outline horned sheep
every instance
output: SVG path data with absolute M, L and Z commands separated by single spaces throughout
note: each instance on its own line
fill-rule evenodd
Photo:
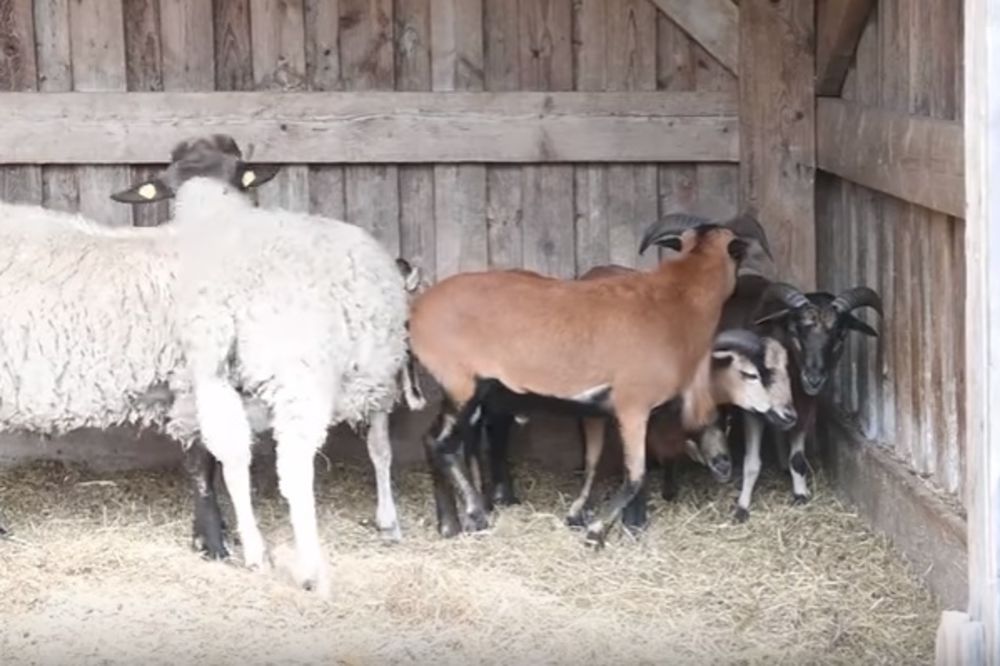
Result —
M 682 415 L 685 426 L 695 430 L 710 421 L 707 355 L 723 303 L 734 288 L 737 266 L 749 242 L 724 225 L 676 213 L 653 224 L 644 235 L 639 252 L 654 244 L 673 248 L 679 256 L 650 272 L 591 281 L 543 279 L 510 270 L 458 274 L 435 284 L 414 301 L 410 319 L 410 343 L 419 361 L 445 390 L 446 406 L 425 442 L 433 474 L 440 532 L 447 536 L 460 530 L 447 484 L 448 480 L 463 498 L 463 528 L 476 531 L 487 526 L 482 497 L 458 463 L 457 456 L 465 441 L 477 436 L 483 409 L 520 412 L 526 403 L 595 416 L 615 415 L 622 431 L 626 479 L 601 515 L 587 526 L 588 541 L 598 544 L 640 488 L 645 474 L 646 424 L 651 410 L 684 396 Z

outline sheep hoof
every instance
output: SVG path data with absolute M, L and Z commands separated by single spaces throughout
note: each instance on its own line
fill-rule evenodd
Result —
M 229 552 L 223 540 L 207 540 L 196 534 L 192 545 L 193 549 L 201 554 L 203 558 L 210 560 L 217 561 L 225 560 L 229 558 Z
M 511 489 L 507 486 L 497 486 L 497 487 L 491 499 L 493 504 L 496 506 L 511 506 L 520 504 L 520 499 L 516 497 Z
M 800 494 L 793 494 L 792 503 L 793 506 L 801 506 L 807 504 L 811 498 L 808 495 Z
M 395 543 L 402 541 L 402 533 L 398 521 L 387 527 L 381 527 L 379 530 L 381 536 L 384 541 Z
M 489 525 L 488 519 L 486 513 L 481 509 L 476 509 L 463 515 L 462 524 L 464 532 L 479 532 L 487 529 Z
M 604 549 L 604 524 L 598 521 L 587 528 L 587 535 L 583 542 L 584 545 L 597 551 Z
M 570 513 L 566 515 L 565 521 L 568 527 L 575 528 L 582 528 L 589 524 L 592 518 L 591 511 L 584 509 L 577 513 Z
M 748 509 L 738 506 L 734 509 L 733 518 L 735 523 L 745 523 L 749 518 L 750 514 Z
M 447 539 L 452 538 L 461 533 L 461 528 L 456 518 L 453 518 L 449 520 L 438 521 L 438 532 L 441 537 Z

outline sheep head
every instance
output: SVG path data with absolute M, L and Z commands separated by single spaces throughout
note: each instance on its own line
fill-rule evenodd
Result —
M 837 296 L 826 292 L 803 293 L 790 285 L 782 283 L 772 283 L 761 297 L 761 307 L 766 308 L 769 303 L 778 302 L 782 308 L 756 319 L 755 324 L 774 322 L 783 325 L 791 344 L 791 349 L 799 368 L 803 391 L 810 396 L 818 396 L 843 353 L 843 343 L 851 330 L 877 338 L 876 330 L 851 314 L 858 308 L 869 307 L 882 314 L 881 298 L 871 288 L 860 286 L 849 289 Z
M 713 346 L 712 357 L 712 382 L 720 403 L 732 404 L 744 410 L 761 414 L 778 429 L 787 430 L 797 423 L 797 413 L 794 406 L 789 375 L 787 352 L 780 342 L 770 337 L 763 337 L 744 329 L 729 329 L 718 334 Z
M 149 203 L 173 197 L 184 182 L 196 177 L 212 178 L 228 183 L 242 191 L 256 187 L 272 179 L 277 173 L 277 167 L 270 165 L 250 165 L 243 161 L 241 151 L 233 138 L 224 134 L 214 134 L 209 136 L 191 138 L 177 144 L 171 154 L 171 163 L 158 175 L 148 180 L 138 183 L 127 189 L 110 195 L 113 200 L 124 203 Z

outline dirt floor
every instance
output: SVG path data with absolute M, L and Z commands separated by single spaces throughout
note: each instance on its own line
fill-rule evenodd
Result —
M 638 540 L 616 531 L 600 553 L 584 547 L 581 533 L 565 528 L 561 518 L 577 487 L 573 474 L 555 477 L 519 470 L 524 505 L 501 511 L 489 533 L 444 541 L 435 536 L 428 476 L 421 467 L 397 473 L 404 542 L 384 544 L 369 523 L 374 513 L 374 484 L 369 467 L 320 464 L 320 521 L 332 561 L 333 598 L 325 602 L 292 587 L 285 578 L 246 571 L 236 563 L 208 563 L 190 551 L 190 512 L 187 488 L 179 473 L 95 473 L 51 463 L 0 471 L 0 509 L 17 540 L 0 540 L 0 664 L 300 664 L 439 663 L 902 664 L 931 663 L 938 609 L 897 555 L 833 497 L 822 478 L 815 479 L 816 497 L 807 507 L 791 507 L 789 483 L 782 477 L 763 475 L 749 524 L 733 525 L 729 519 L 735 488 L 714 485 L 700 469 L 688 473 L 680 500 L 667 506 L 654 492 L 650 529 Z M 256 504 L 271 545 L 290 539 L 283 502 L 270 493 Z

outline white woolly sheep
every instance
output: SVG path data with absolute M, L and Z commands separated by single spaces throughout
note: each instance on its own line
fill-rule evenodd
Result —
M 249 479 L 251 430 L 239 391 L 261 400 L 268 407 L 275 432 L 279 489 L 289 504 L 297 555 L 295 576 L 300 585 L 325 593 L 328 583 L 318 534 L 313 489 L 315 456 L 330 424 L 345 421 L 353 425 L 370 424 L 369 451 L 386 464 L 391 456 L 387 415 L 398 395 L 397 378 L 407 354 L 407 295 L 394 258 L 366 231 L 346 223 L 295 212 L 255 208 L 242 190 L 275 175 L 245 165 L 232 138 L 219 135 L 184 142 L 174 149 L 170 166 L 159 176 L 111 196 L 116 200 L 135 204 L 175 197 L 174 226 L 179 242 L 177 332 L 184 351 L 201 435 L 207 449 L 221 461 L 226 485 L 233 502 L 247 566 L 265 567 L 265 547 L 252 508 Z M 379 505 L 378 520 L 381 527 L 396 525 L 395 506 Z M 380 490 L 390 491 L 388 473 L 376 479 Z

